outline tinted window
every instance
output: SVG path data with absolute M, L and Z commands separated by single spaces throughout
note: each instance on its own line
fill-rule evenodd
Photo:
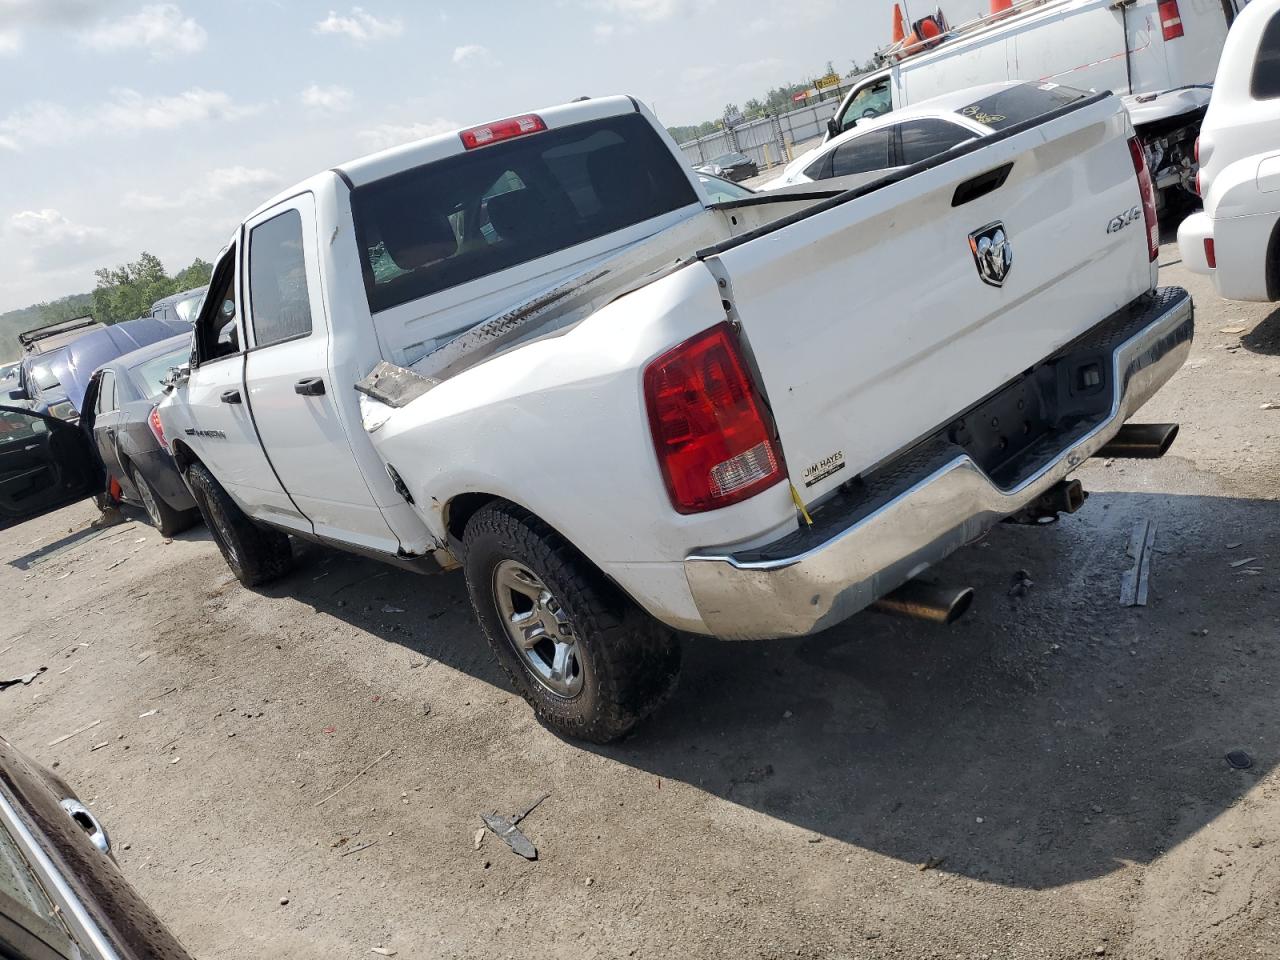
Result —
M 351 200 L 358 236 L 365 259 L 363 266 L 370 310 L 379 311 L 566 249 L 696 202 L 693 186 L 649 122 L 641 114 L 629 114 L 521 137 L 424 165 L 355 189 Z
M 309 334 L 313 330 L 304 256 L 301 217 L 298 210 L 289 210 L 256 227 L 250 232 L 249 259 L 250 307 L 256 345 L 260 347 Z
M 1272 16 L 1263 33 L 1253 71 L 1251 87 L 1253 98 L 1260 100 L 1271 99 L 1280 97 L 1280 13 Z
M 902 162 L 909 165 L 925 160 L 944 152 L 961 143 L 976 138 L 975 134 L 955 124 L 939 119 L 923 119 L 902 124 L 899 128 L 901 134 Z
M 1044 84 L 1021 84 L 1005 89 L 955 111 L 977 122 L 996 130 L 1000 130 L 1056 110 L 1089 96 L 1091 94 L 1069 87 L 1048 83 Z
M 884 169 L 892 165 L 891 156 L 891 130 L 882 129 L 857 137 L 841 145 L 834 150 L 831 168 L 828 176 L 832 178 Z

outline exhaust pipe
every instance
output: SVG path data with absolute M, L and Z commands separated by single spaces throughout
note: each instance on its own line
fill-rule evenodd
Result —
M 1060 481 L 1023 509 L 1007 518 L 1009 522 L 1021 524 L 1039 524 L 1055 521 L 1061 513 L 1074 513 L 1082 507 L 1088 496 L 1078 479 Z
M 939 624 L 952 624 L 967 612 L 975 594 L 971 587 L 958 588 L 935 585 L 918 580 L 912 580 L 872 604 L 871 609 L 891 615 Z
M 1158 458 L 1163 456 L 1171 446 L 1179 432 L 1179 425 L 1175 423 L 1157 424 L 1141 424 L 1125 423 L 1112 439 L 1094 455 L 1094 457 L 1113 458 Z

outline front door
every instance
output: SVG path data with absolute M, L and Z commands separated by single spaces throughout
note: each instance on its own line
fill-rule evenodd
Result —
M 92 421 L 94 439 L 108 477 L 114 476 L 118 481 L 129 481 L 124 475 L 118 452 L 118 432 L 121 416 L 117 399 L 116 375 L 112 370 L 106 370 L 97 375 L 96 398 L 91 387 L 86 393 L 86 398 L 94 398 L 94 404 Z
M 251 346 L 245 362 L 249 405 L 264 447 L 270 452 L 280 481 L 300 510 L 311 520 L 315 533 L 392 554 L 401 546 L 372 495 L 348 439 L 340 406 L 345 400 L 349 419 L 355 412 L 355 396 L 351 382 L 334 382 L 328 362 L 329 330 L 322 290 L 314 202 L 310 194 L 301 194 L 269 210 L 245 225 L 247 249 L 242 256 L 243 289 L 247 296 L 246 325 Z
M 310 533 L 310 523 L 285 491 L 259 439 L 244 383 L 246 344 L 242 314 L 243 292 L 237 281 L 236 259 L 239 245 L 234 243 L 218 264 L 196 326 L 193 362 L 189 378 L 183 388 L 190 422 L 184 426 L 186 440 L 206 466 L 248 515 Z
M 103 475 L 88 436 L 79 426 L 13 406 L 0 406 L 0 530 L 43 515 L 96 494 L 103 489 Z

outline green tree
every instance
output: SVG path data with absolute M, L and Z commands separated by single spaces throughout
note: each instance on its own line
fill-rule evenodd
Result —
M 212 270 L 211 264 L 199 258 L 173 278 L 168 275 L 161 261 L 151 253 L 143 252 L 136 261 L 112 268 L 103 268 L 95 271 L 97 286 L 92 295 L 92 314 L 100 323 L 113 324 L 149 314 L 152 304 L 169 295 L 208 283 Z

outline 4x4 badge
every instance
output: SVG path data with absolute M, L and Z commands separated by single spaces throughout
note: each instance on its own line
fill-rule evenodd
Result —
M 997 287 L 1002 286 L 1012 267 L 1013 257 L 1012 243 L 1002 222 L 997 221 L 971 233 L 969 237 L 969 242 L 979 274 L 984 283 Z

